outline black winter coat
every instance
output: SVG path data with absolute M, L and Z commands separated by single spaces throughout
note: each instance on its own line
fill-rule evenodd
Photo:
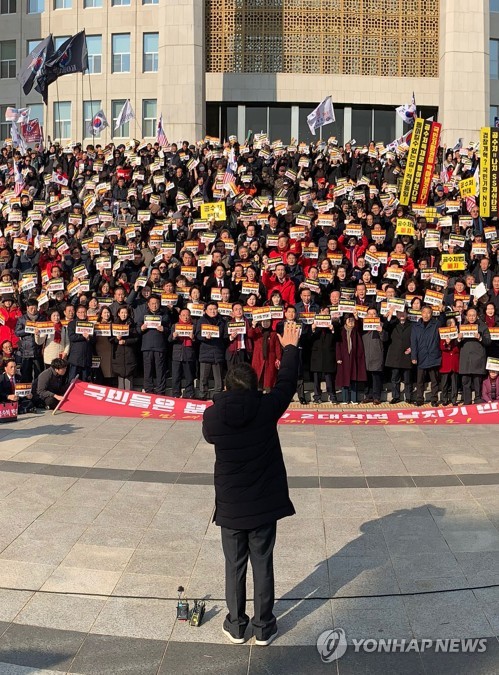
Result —
M 211 318 L 204 314 L 199 319 L 196 325 L 195 336 L 200 345 L 199 356 L 199 362 L 204 363 L 215 364 L 224 363 L 226 359 L 226 341 L 224 337 L 225 333 L 225 327 L 226 323 L 223 317 L 218 314 L 215 318 Z M 205 338 L 201 336 L 203 324 L 211 324 L 219 327 L 219 333 L 220 337 L 216 338 Z
M 298 349 L 291 345 L 284 349 L 276 385 L 267 395 L 255 390 L 237 390 L 227 391 L 215 396 L 214 405 L 205 410 L 203 418 L 203 434 L 206 441 L 215 445 L 216 459 L 214 473 L 216 506 L 214 520 L 217 525 L 234 529 L 254 529 L 295 513 L 294 507 L 290 501 L 285 467 L 277 429 L 277 422 L 290 403 L 296 390 L 298 371 Z
M 412 367 L 411 358 L 411 353 L 405 354 L 404 352 L 411 347 L 411 341 L 412 323 L 407 321 L 403 324 L 397 319 L 392 319 L 384 325 L 389 335 L 389 342 L 386 356 L 385 365 L 390 368 L 409 369 Z
M 112 359 L 111 364 L 113 375 L 123 378 L 129 378 L 133 376 L 137 365 L 137 359 L 136 350 L 139 339 L 133 320 L 129 319 L 125 321 L 115 321 L 117 324 L 129 326 L 129 335 L 123 338 L 125 344 L 120 346 L 118 337 L 111 337 L 110 341 L 112 345 Z
M 311 335 L 311 348 L 310 371 L 320 373 L 336 373 L 337 368 L 336 355 L 336 343 L 338 336 L 335 331 L 325 328 L 317 328 Z
M 483 375 L 487 372 L 485 368 L 487 359 L 486 348 L 491 344 L 490 334 L 486 324 L 478 319 L 478 332 L 481 337 L 481 341 L 472 338 L 470 339 L 466 338 L 461 341 L 461 345 L 459 363 L 459 374 L 464 375 Z M 461 325 L 464 328 L 466 324 Z
M 26 333 L 26 322 L 31 320 L 25 312 L 17 321 L 15 331 L 15 335 L 20 338 L 18 346 L 18 352 L 21 358 L 40 358 L 42 355 L 42 346 L 36 344 L 35 335 L 30 333 Z M 43 321 L 42 317 L 38 316 L 36 321 Z
M 82 335 L 76 333 L 76 327 L 77 319 L 75 319 L 68 324 L 68 335 L 70 343 L 70 350 L 68 359 L 68 363 L 82 368 L 91 368 L 92 364 L 93 346 L 95 342 L 95 336 L 91 336 L 88 340 Z

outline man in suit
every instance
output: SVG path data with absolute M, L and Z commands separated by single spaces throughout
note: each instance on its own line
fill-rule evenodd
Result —
M 206 409 L 203 418 L 203 434 L 206 441 L 215 445 L 216 459 L 214 477 L 216 506 L 214 520 L 220 526 L 226 573 L 226 601 L 229 610 L 222 628 L 223 633 L 235 644 L 242 644 L 249 618 L 246 612 L 246 577 L 248 557 L 252 565 L 254 585 L 254 615 L 251 620 L 256 645 L 265 646 L 271 643 L 277 634 L 277 622 L 273 612 L 274 590 L 273 551 L 275 541 L 277 520 L 295 514 L 289 495 L 286 471 L 276 425 L 293 398 L 297 382 L 299 328 L 289 321 L 284 327 L 281 342 L 283 352 L 276 386 L 267 394 L 258 392 L 258 375 L 248 363 L 239 363 L 231 367 L 226 377 L 226 390 L 215 397 L 213 405 Z
M 15 359 L 8 359 L 4 368 L 4 372 L 0 377 L 0 403 L 14 402 L 18 402 L 18 414 L 23 414 L 34 409 L 34 406 L 31 393 L 24 397 L 20 397 L 16 392 L 16 382 L 18 381 L 16 377 L 16 363 Z
M 320 306 L 313 301 L 311 291 L 307 288 L 302 288 L 300 295 L 300 301 L 295 305 L 296 313 L 296 320 L 302 324 L 302 333 L 300 341 L 301 351 L 301 362 L 300 375 L 298 382 L 297 393 L 301 404 L 306 405 L 308 403 L 305 397 L 304 380 L 304 374 L 309 373 L 310 369 L 312 329 L 311 321 L 307 314 L 318 314 L 320 311 Z
M 221 262 L 214 267 L 213 276 L 207 279 L 205 286 L 205 298 L 207 302 L 212 299 L 211 292 L 212 289 L 218 289 L 221 294 L 221 288 L 229 288 L 232 292 L 232 285 L 231 281 L 227 276 L 225 267 Z
M 487 291 L 491 290 L 492 284 L 492 280 L 494 275 L 490 267 L 490 263 L 489 258 L 484 257 L 480 260 L 473 273 L 473 275 L 477 284 L 483 283 Z

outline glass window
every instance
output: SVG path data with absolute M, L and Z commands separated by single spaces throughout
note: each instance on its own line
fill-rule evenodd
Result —
M 126 101 L 125 98 L 121 100 L 114 100 L 111 102 L 112 120 L 112 134 L 113 138 L 130 138 L 129 125 L 129 121 L 115 130 L 116 122 L 119 114 L 122 108 Z
M 5 114 L 8 107 L 14 107 L 14 103 L 6 105 L 0 105 L 0 140 L 5 140 L 11 136 L 11 122 L 7 122 L 5 119 Z
M 372 118 L 372 108 L 352 108 L 352 138 L 356 140 L 358 145 L 367 145 L 373 139 Z
M 96 133 L 92 134 L 92 132 L 89 128 L 93 118 L 96 114 L 101 108 L 101 100 L 83 100 L 83 137 L 90 137 L 99 138 L 101 133 Z
M 91 74 L 100 74 L 102 71 L 102 35 L 91 35 L 86 37 L 88 56 L 88 72 Z
M 143 33 L 143 72 L 158 72 L 158 57 L 159 33 Z
M 488 42 L 490 42 L 490 79 L 499 79 L 499 40 L 492 39 Z
M 72 0 L 54 0 L 54 9 L 71 9 L 72 7 Z
M 53 134 L 54 138 L 61 140 L 71 139 L 71 101 L 62 101 L 58 102 L 54 102 L 53 107 L 54 115 L 54 132 Z
M 291 107 L 269 107 L 269 137 L 271 141 L 280 140 L 286 145 L 290 142 L 291 136 Z
M 15 14 L 17 10 L 17 0 L 0 0 L 0 14 L 4 15 L 7 14 Z
M 84 8 L 102 8 L 103 4 L 103 0 L 84 0 Z
M 206 134 L 210 136 L 219 137 L 221 133 L 220 128 L 220 107 L 218 104 L 208 103 L 206 105 Z
M 27 55 L 28 55 L 40 44 L 41 40 L 42 39 L 37 39 L 35 40 L 27 40 Z
M 0 42 L 0 78 L 5 79 L 11 79 L 16 77 L 16 41 L 14 40 Z
M 38 119 L 41 127 L 44 123 L 44 105 L 41 103 L 27 103 L 26 106 L 31 109 L 30 116 L 30 120 Z
M 157 99 L 144 99 L 142 103 L 142 129 L 143 137 L 151 138 L 156 136 L 157 114 Z
M 226 109 L 226 133 L 223 133 L 223 136 L 227 138 L 231 135 L 237 135 L 238 131 L 238 110 L 237 106 L 228 106 Z M 240 139 L 241 144 L 245 139 Z M 219 136 L 216 133 L 215 136 Z
M 41 13 L 44 11 L 44 0 L 28 0 L 28 14 L 32 14 Z
M 254 133 L 260 133 L 262 132 L 267 133 L 267 107 L 256 107 L 246 106 L 245 116 L 246 126 L 246 134 L 250 130 Z
M 499 12 L 499 0 L 490 0 L 490 11 L 493 12 Z
M 54 48 L 56 52 L 70 37 L 71 36 L 69 36 L 60 36 L 54 38 Z
M 121 34 L 116 34 L 112 35 L 112 73 L 130 73 L 130 33 L 123 33 Z
M 344 109 L 334 106 L 335 122 L 322 128 L 322 137 L 325 141 L 330 137 L 336 137 L 339 145 L 344 144 Z M 307 121 L 307 116 L 316 108 L 311 106 L 310 107 L 300 106 L 299 111 L 299 127 L 298 142 L 304 142 L 306 143 L 317 142 L 321 136 L 320 129 L 317 129 L 314 137 L 310 131 Z
M 376 142 L 381 141 L 385 144 L 390 143 L 396 136 L 395 126 L 397 113 L 392 110 L 374 110 L 374 139 Z
M 130 0 L 112 0 L 112 6 L 129 6 L 130 4 Z
M 143 5 L 155 5 L 159 4 L 159 0 L 143 0 Z
M 491 127 L 495 127 L 496 126 L 495 122 L 495 118 L 498 117 L 499 106 L 490 106 L 490 121 L 489 123 Z

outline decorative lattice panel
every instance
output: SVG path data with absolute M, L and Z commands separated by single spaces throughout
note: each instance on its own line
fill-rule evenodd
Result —
M 206 63 L 208 72 L 281 72 L 386 76 L 438 77 L 439 3 L 434 0 L 206 0 Z

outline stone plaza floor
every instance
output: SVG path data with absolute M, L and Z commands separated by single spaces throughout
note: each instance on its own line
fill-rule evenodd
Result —
M 499 665 L 499 426 L 431 427 L 280 427 L 280 434 L 297 515 L 279 522 L 275 559 L 279 637 L 267 648 L 255 646 L 249 631 L 246 645 L 229 645 L 220 630 L 224 615 L 222 555 L 219 530 L 211 523 L 214 504 L 212 481 L 213 448 L 203 441 L 200 423 L 112 418 L 45 413 L 0 426 L 0 675 L 65 672 L 88 674 L 223 673 L 229 675 L 348 673 L 498 673 Z M 352 645 L 338 662 L 323 664 L 315 644 L 323 630 L 343 628 L 350 644 L 360 638 L 395 638 L 400 639 L 489 638 L 484 653 L 356 653 Z M 176 590 L 181 583 L 189 599 L 206 598 L 207 615 L 199 629 L 175 621 Z

